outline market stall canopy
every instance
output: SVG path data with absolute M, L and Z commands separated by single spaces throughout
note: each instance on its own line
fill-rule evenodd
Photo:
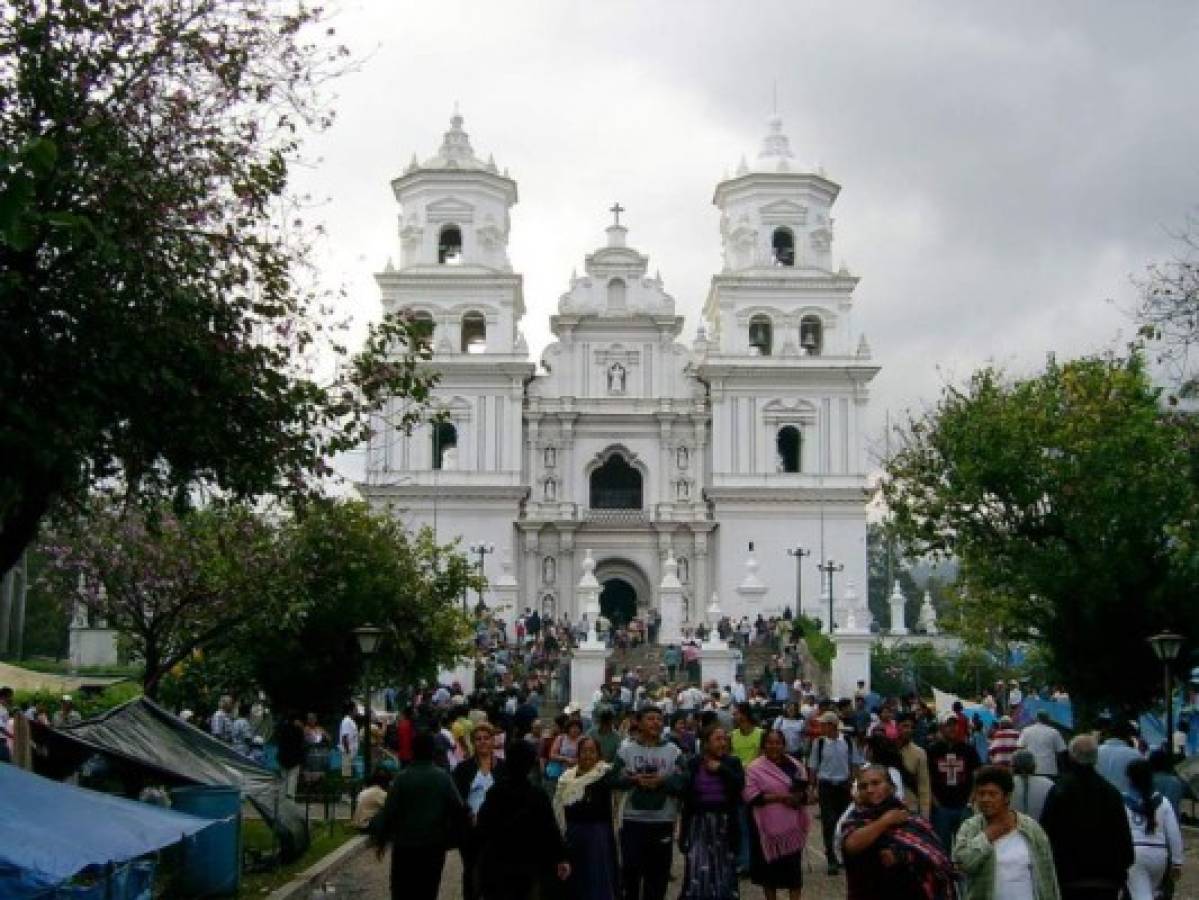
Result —
M 39 672 L 0 662 L 0 686 L 10 687 L 19 692 L 46 692 L 60 694 L 72 694 L 89 687 L 102 688 L 128 679 L 117 677 L 103 677 L 82 675 L 71 676 Z
M 229 785 L 237 787 L 279 836 L 284 859 L 301 855 L 309 844 L 303 811 L 285 796 L 283 781 L 272 771 L 254 762 L 205 732 L 185 722 L 147 698 L 140 697 L 80 723 L 56 729 L 45 729 L 52 753 L 55 741 L 64 740 L 86 749 L 115 757 L 140 768 L 165 775 L 175 782 L 208 785 Z
M 164 848 L 215 824 L 216 820 L 206 819 L 53 781 L 9 765 L 0 765 L 0 897 L 17 899 L 39 897 L 90 866 L 122 863 Z

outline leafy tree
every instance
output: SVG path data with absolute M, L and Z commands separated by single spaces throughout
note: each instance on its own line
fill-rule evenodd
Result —
M 1165 365 L 1181 395 L 1193 398 L 1199 391 L 1199 385 L 1194 372 L 1193 350 L 1199 342 L 1199 222 L 1199 216 L 1192 216 L 1183 231 L 1177 235 L 1180 252 L 1172 259 L 1151 265 L 1146 276 L 1140 282 L 1141 295 L 1134 315 L 1141 328 L 1140 334 L 1157 348 L 1159 361 Z
M 901 643 L 891 648 L 878 645 L 872 649 L 871 666 L 871 684 L 874 690 L 884 696 L 900 696 L 914 692 L 925 698 L 932 697 L 932 687 L 967 698 L 977 699 L 998 680 L 1005 675 L 1005 670 L 996 656 L 978 649 L 969 648 L 953 655 L 941 654 L 933 645 Z
M 346 362 L 329 297 L 311 285 L 310 236 L 287 182 L 304 131 L 332 121 L 321 88 L 345 63 L 320 12 L 294 0 L 11 0 L 0 12 L 0 398 L 0 573 L 11 566 L 57 501 L 85 504 L 91 486 L 118 484 L 128 496 L 188 495 L 189 486 L 204 482 L 236 497 L 305 492 L 328 469 L 327 458 L 362 441 L 371 414 L 387 397 L 398 428 L 410 427 L 418 418 L 434 377 L 418 365 L 420 338 L 412 322 L 390 318 L 374 328 L 362 353 Z M 322 381 L 313 368 L 324 349 L 336 355 L 336 375 Z
M 285 615 L 272 620 L 251 619 L 238 629 L 225 654 L 236 659 L 223 665 L 243 668 L 267 694 L 276 710 L 314 710 L 321 713 L 335 712 L 363 682 L 364 665 L 353 630 L 369 623 L 384 629 L 383 643 L 369 667 L 374 685 L 406 683 L 435 676 L 440 666 L 454 663 L 469 649 L 470 620 L 461 607 L 461 596 L 479 585 L 470 562 L 451 546 L 439 546 L 428 528 L 412 536 L 390 515 L 373 513 L 359 502 L 319 502 L 286 526 L 282 540 L 286 557 L 289 603 Z
M 1194 603 L 1197 490 L 1195 427 L 1191 420 L 1164 412 L 1139 354 L 1127 358 L 1093 357 L 1055 365 L 1035 377 L 1012 380 L 993 368 L 978 371 L 965 386 L 947 388 L 935 409 L 909 421 L 903 430 L 903 445 L 890 461 L 884 491 L 897 533 L 918 553 L 951 554 L 961 561 L 959 614 L 978 632 L 1041 643 L 1047 651 L 1050 672 L 1084 702 L 1138 709 L 1158 694 L 1161 670 L 1144 638 L 1168 626 L 1196 638 L 1199 609 Z
M 48 561 L 47 582 L 61 597 L 74 597 L 94 615 L 121 632 L 133 654 L 144 663 L 143 684 L 147 696 L 156 697 L 159 684 L 168 671 L 204 649 L 218 647 L 236 628 L 257 620 L 275 621 L 286 609 L 285 560 L 272 525 L 242 506 L 215 506 L 178 515 L 164 503 L 151 509 L 121 505 L 99 498 L 83 514 L 61 521 L 46 535 L 41 548 Z
M 71 619 L 71 598 L 42 580 L 39 575 L 46 567 L 46 561 L 43 555 L 35 549 L 29 552 L 27 561 L 29 582 L 24 628 L 23 655 L 25 659 L 36 656 L 51 657 L 57 660 L 67 657 L 69 649 L 69 627 Z

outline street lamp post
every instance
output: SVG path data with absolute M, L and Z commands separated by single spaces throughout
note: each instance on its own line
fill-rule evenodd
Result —
M 802 601 L 802 561 L 804 557 L 810 556 L 812 551 L 804 549 L 801 545 L 797 545 L 793 548 L 788 548 L 786 551 L 788 555 L 794 557 L 796 561 L 796 614 L 797 618 L 802 616 L 803 612 Z
M 1147 638 L 1156 657 L 1163 664 L 1165 697 L 1165 736 L 1166 742 L 1165 751 L 1169 760 L 1173 762 L 1173 733 L 1172 684 L 1170 664 L 1177 659 L 1184 639 L 1181 635 L 1171 632 L 1164 632 Z
M 844 570 L 844 564 L 837 564 L 832 559 L 828 559 L 824 564 L 818 564 L 817 568 L 827 577 L 828 608 L 829 616 L 829 634 L 832 635 L 834 630 L 833 607 L 834 607 L 833 592 L 834 574 Z
M 478 567 L 479 567 L 480 583 L 478 589 L 478 610 L 484 609 L 483 590 L 482 580 L 485 575 L 485 559 L 487 555 L 494 552 L 495 548 L 494 544 L 480 542 L 471 545 L 469 548 L 470 552 L 477 554 L 479 558 Z
M 370 660 L 376 653 L 384 633 L 382 629 L 372 625 L 366 624 L 353 630 L 360 651 L 364 659 L 364 672 L 366 685 L 364 701 L 365 716 L 366 720 L 365 737 L 363 742 L 364 780 L 369 778 L 371 774 L 371 738 L 372 734 L 371 689 L 369 674 Z

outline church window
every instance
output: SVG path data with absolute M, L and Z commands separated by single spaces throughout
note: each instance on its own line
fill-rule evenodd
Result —
M 779 430 L 777 436 L 777 448 L 780 471 L 787 473 L 800 473 L 802 439 L 799 429 L 791 425 L 786 425 Z
M 411 320 L 414 326 L 414 339 L 415 349 L 422 350 L 431 350 L 433 345 L 434 321 L 433 317 L 428 311 L 418 311 L 411 314 Z
M 450 224 L 443 227 L 439 235 L 438 252 L 438 263 L 448 265 L 459 265 L 462 260 L 462 233 L 458 226 Z
M 607 291 L 607 305 L 609 310 L 624 310 L 626 307 L 626 298 L 627 290 L 625 280 L 618 278 L 613 278 L 608 282 Z
M 749 343 L 751 355 L 770 356 L 772 349 L 772 324 L 770 318 L 765 315 L 756 315 L 749 321 Z
M 470 312 L 463 316 L 461 326 L 461 349 L 463 353 L 475 354 L 485 352 L 487 339 L 486 334 L 487 327 L 484 315 L 478 312 Z
M 451 462 L 456 457 L 457 447 L 457 428 L 450 422 L 439 422 L 434 424 L 432 437 L 433 469 L 453 468 Z
M 795 265 L 795 245 L 794 236 L 791 230 L 781 226 L 773 231 L 772 242 L 773 257 L 776 265 L 791 267 Z
M 590 479 L 590 508 L 595 509 L 642 509 L 642 476 L 622 455 L 615 454 L 592 473 Z
M 805 315 L 800 321 L 800 343 L 806 355 L 820 355 L 822 351 L 823 337 L 823 326 L 820 318 L 815 315 Z

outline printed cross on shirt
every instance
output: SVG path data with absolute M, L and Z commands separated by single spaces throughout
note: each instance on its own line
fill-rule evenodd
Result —
M 956 754 L 948 754 L 937 763 L 938 769 L 944 774 L 947 786 L 957 786 L 959 783 L 959 774 L 963 773 L 966 767 L 964 761 L 960 759 Z

